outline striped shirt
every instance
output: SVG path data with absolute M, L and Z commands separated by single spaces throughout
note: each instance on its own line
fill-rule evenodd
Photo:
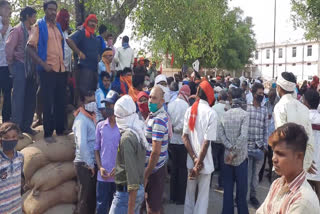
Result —
M 312 189 L 306 178 L 306 174 L 303 170 L 291 183 L 287 184 L 283 176 L 274 181 L 264 202 L 261 206 L 257 211 L 256 214 L 303 214 L 301 213 L 310 214 L 319 214 L 320 212 L 319 201 L 315 193 Z
M 1 179 L 0 186 L 0 214 L 11 214 L 22 213 L 21 203 L 22 205 L 21 196 L 21 176 L 23 168 L 23 156 L 20 152 L 15 152 L 13 160 L 9 158 L 0 150 L 0 181 Z
M 151 155 L 152 149 L 152 141 L 160 141 L 162 145 L 161 146 L 161 151 L 158 162 L 155 167 L 153 171 L 154 172 L 155 172 L 159 169 L 164 166 L 167 161 L 168 157 L 168 150 L 167 152 L 168 146 L 168 116 L 166 112 L 163 107 L 154 113 L 151 113 L 147 122 L 147 128 L 145 134 L 146 137 L 149 145 L 146 152 L 146 159 L 145 166 L 147 167 Z

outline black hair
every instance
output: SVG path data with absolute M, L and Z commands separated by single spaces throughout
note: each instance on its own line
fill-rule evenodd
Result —
M 177 82 L 173 81 L 173 83 L 172 81 L 169 87 L 171 91 L 179 91 L 179 84 Z
M 2 7 L 6 5 L 10 5 L 10 3 L 8 1 L 4 0 L 0 0 L 0 7 Z
M 129 37 L 128 36 L 124 36 L 122 39 L 123 42 L 128 43 L 129 41 Z
M 282 142 L 286 142 L 287 147 L 291 148 L 293 151 L 305 153 L 308 139 L 308 137 L 305 130 L 303 126 L 293 123 L 287 123 L 285 124 L 274 131 L 269 138 L 268 142 L 270 146 L 274 148 L 278 143 Z
M 310 106 L 311 109 L 317 109 L 319 105 L 319 94 L 316 90 L 312 89 L 308 89 L 304 94 L 304 98 Z
M 207 97 L 204 90 L 200 87 L 199 86 L 198 97 L 201 99 L 207 101 Z
M 225 101 L 228 99 L 228 93 L 224 90 L 223 90 L 219 92 L 219 99 Z
M 98 30 L 100 35 L 107 31 L 107 27 L 103 24 L 101 25 L 100 25 Z
M 18 134 L 20 131 L 20 130 L 17 124 L 10 122 L 6 122 L 0 125 L 0 138 L 4 138 L 2 137 L 7 133 L 12 130 L 15 130 Z
M 292 72 L 284 72 L 281 74 L 284 79 L 288 81 L 296 84 L 296 78 Z
M 91 90 L 88 90 L 90 91 L 80 93 L 80 101 L 83 102 L 85 101 L 85 97 L 90 97 L 95 95 L 95 92 Z
M 107 38 L 111 38 L 109 37 L 113 38 L 113 34 L 109 33 L 108 35 L 107 33 Z
M 108 47 L 109 48 L 105 48 L 102 52 L 103 53 L 106 51 L 114 51 L 112 49 Z
M 140 88 L 138 87 L 144 84 L 145 76 L 143 75 L 136 75 L 136 74 L 132 76 L 132 84 L 134 88 Z
M 102 80 L 106 77 L 108 79 L 110 79 L 111 78 L 109 73 L 107 72 L 101 72 L 100 77 L 101 81 Z
M 234 78 L 233 83 L 235 86 L 240 87 L 240 79 L 238 78 Z
M 45 2 L 43 5 L 44 12 L 48 7 L 48 5 L 53 4 L 58 8 L 58 5 L 56 1 L 52 0 L 52 1 Z
M 20 13 L 20 21 L 24 22 L 25 21 L 27 20 L 27 17 L 30 17 L 37 13 L 38 12 L 34 9 L 28 6 L 24 8 L 23 8 Z
M 132 73 L 132 69 L 128 67 L 125 67 L 123 70 L 123 75 L 127 74 L 128 73 Z
M 170 86 L 171 83 L 174 82 L 174 78 L 172 77 L 168 77 L 167 80 L 167 84 Z
M 195 78 L 196 79 L 202 80 L 201 79 L 201 77 L 199 73 L 195 71 L 194 70 Z
M 190 88 L 191 91 L 191 95 L 195 95 L 197 91 L 196 84 L 193 82 L 189 82 L 189 84 L 188 84 Z
M 242 90 L 239 88 L 232 88 L 228 90 L 230 91 L 229 92 L 233 100 L 234 99 L 238 99 L 242 97 Z
M 260 83 L 254 83 L 254 84 L 251 89 L 253 96 L 258 90 L 259 89 L 263 89 L 264 91 L 264 86 Z
M 242 84 L 242 85 L 247 86 L 248 86 L 248 85 L 247 81 L 243 81 Z

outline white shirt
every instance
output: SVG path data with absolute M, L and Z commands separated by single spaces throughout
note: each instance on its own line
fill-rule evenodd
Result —
M 317 168 L 316 174 L 307 174 L 307 179 L 310 180 L 316 181 L 320 181 L 320 131 L 316 130 L 313 130 L 314 144 L 314 150 L 313 159 L 315 163 L 315 167 Z M 320 113 L 316 110 L 309 110 L 309 117 L 312 125 L 313 124 L 320 125 Z
M 3 37 L 1 33 L 0 34 L 0 67 L 8 66 L 6 59 L 5 48 L 6 41 L 12 28 L 10 24 L 7 30 L 7 31 Z M 2 17 L 0 16 L 1 20 L 0 18 L 0 30 L 2 30 L 3 26 L 2 21 Z
M 216 113 L 209 105 L 207 101 L 200 100 L 198 107 L 197 116 L 194 130 L 192 133 L 189 128 L 189 120 L 192 107 L 189 107 L 185 115 L 183 133 L 189 135 L 190 142 L 193 150 L 197 157 L 199 157 L 202 146 L 205 140 L 212 141 L 216 141 L 217 121 L 218 117 Z M 203 162 L 204 166 L 200 173 L 203 174 L 210 174 L 214 171 L 214 167 L 211 149 L 211 143 L 210 143 L 205 157 Z M 187 162 L 187 169 L 193 169 L 194 165 L 190 155 L 188 155 Z
M 222 123 L 221 122 L 222 117 L 223 115 L 226 111 L 225 110 L 226 104 L 218 102 L 219 103 L 217 103 L 211 108 L 217 113 L 218 119 L 218 124 Z M 219 139 L 219 133 L 217 129 L 217 133 L 218 139 Z M 219 140 L 219 142 L 216 143 L 218 143 L 222 142 Z
M 118 63 L 117 70 L 123 70 L 125 67 L 132 68 L 134 61 L 134 51 L 130 47 L 125 49 L 123 47 L 119 47 L 121 48 L 118 48 L 114 57 L 114 58 L 115 63 Z
M 168 113 L 170 117 L 172 123 L 173 133 L 172 137 L 170 141 L 171 144 L 177 144 L 182 145 L 184 144 L 182 140 L 182 133 L 184 125 L 184 117 L 186 112 L 189 107 L 189 104 L 184 100 L 178 97 L 173 101 L 169 103 L 168 108 Z
M 71 68 L 72 55 L 72 51 L 70 47 L 68 45 L 66 41 L 67 40 L 69 36 L 67 31 L 65 31 L 63 32 L 64 38 L 64 63 L 66 70 L 67 71 L 71 72 L 72 71 Z
M 312 136 L 312 130 L 311 123 L 309 117 L 309 111 L 307 107 L 297 100 L 293 98 L 292 94 L 284 94 L 274 108 L 274 120 L 276 129 L 281 126 L 285 124 L 290 122 L 298 124 L 304 127 L 309 138 L 306 149 L 303 167 L 306 172 L 309 169 L 313 160 L 314 144 L 314 140 Z

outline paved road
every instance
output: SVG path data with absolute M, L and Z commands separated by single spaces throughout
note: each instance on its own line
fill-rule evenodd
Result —
M 210 190 L 208 214 L 221 214 L 222 211 L 222 207 L 223 193 L 215 191 L 212 187 Z M 266 177 L 259 185 L 257 192 L 257 196 L 261 203 L 263 202 L 268 192 L 270 185 Z M 183 214 L 183 205 L 167 204 L 166 203 L 164 207 L 165 209 L 165 214 Z M 256 210 L 250 205 L 249 206 L 249 212 L 250 214 L 254 214 Z M 217 175 L 214 175 L 214 179 L 215 185 L 217 182 Z M 166 195 L 166 197 L 169 193 L 169 186 L 167 186 Z M 235 208 L 235 214 L 237 213 Z

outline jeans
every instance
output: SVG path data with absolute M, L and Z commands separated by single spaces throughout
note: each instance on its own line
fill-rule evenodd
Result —
M 250 193 L 249 197 L 252 198 L 252 197 L 256 197 L 256 188 L 258 187 L 259 181 L 259 173 L 262 167 L 264 160 L 264 155 L 263 151 L 259 151 L 258 154 L 256 154 L 252 155 L 249 151 L 248 158 L 248 185 L 250 188 Z
M 249 213 L 248 208 L 246 197 L 248 189 L 248 181 L 247 183 L 248 177 L 248 161 L 246 158 L 246 160 L 242 162 L 239 166 L 234 166 L 227 164 L 224 165 L 224 186 L 223 205 L 223 209 L 222 214 L 234 214 L 234 200 L 233 195 L 234 183 L 236 183 L 236 198 L 238 214 L 247 214 Z
M 210 188 L 210 184 L 211 174 L 201 174 L 194 180 L 189 180 L 188 178 L 187 185 L 186 195 L 184 209 L 184 214 L 207 214 L 208 208 L 209 192 Z M 197 201 L 196 198 L 196 192 L 198 186 L 198 190 Z
M 96 209 L 96 214 L 104 214 L 108 213 L 112 203 L 113 197 L 114 194 L 116 190 L 116 186 L 114 182 L 109 182 L 97 181 L 97 189 L 96 196 L 97 200 Z
M 3 97 L 2 116 L 2 122 L 6 122 L 10 121 L 11 115 L 11 97 L 12 83 L 12 79 L 10 76 L 10 74 L 8 66 L 4 66 L 0 67 L 0 95 L 2 92 Z
M 124 192 L 116 191 L 116 193 L 115 193 L 109 213 L 110 214 L 127 214 L 128 212 L 128 208 L 129 194 L 128 192 Z M 141 205 L 144 200 L 144 188 L 141 184 L 137 193 L 136 199 L 134 212 L 135 214 L 139 214 L 140 212 Z
M 11 72 L 13 80 L 12 103 L 12 122 L 18 124 L 22 132 L 26 132 L 30 131 L 30 128 L 32 123 L 36 105 L 36 96 L 37 86 L 36 79 L 32 77 L 26 78 L 24 64 L 16 60 L 12 65 Z
M 95 210 L 96 202 L 96 176 L 92 176 L 92 172 L 87 168 L 85 163 L 83 162 L 76 162 L 75 165 L 77 176 L 79 190 L 78 193 L 78 201 L 77 206 L 75 212 L 75 214 L 94 214 Z
M 43 117 L 44 137 L 51 137 L 55 129 L 58 135 L 63 134 L 64 130 L 65 108 L 66 85 L 67 81 L 65 72 L 50 72 L 40 71 L 40 84 L 43 102 Z
M 214 161 L 214 165 L 216 168 L 216 170 L 219 169 L 218 184 L 219 187 L 223 187 L 223 176 L 224 158 L 224 153 L 225 149 L 223 144 L 219 143 L 213 143 L 212 146 L 212 154 Z
M 169 145 L 169 153 L 172 165 L 171 164 L 171 169 L 170 174 L 171 172 L 170 181 L 170 199 L 175 202 L 182 203 L 184 203 L 186 191 L 186 188 L 188 173 L 186 165 L 187 155 L 187 151 L 184 145 L 170 144 Z

